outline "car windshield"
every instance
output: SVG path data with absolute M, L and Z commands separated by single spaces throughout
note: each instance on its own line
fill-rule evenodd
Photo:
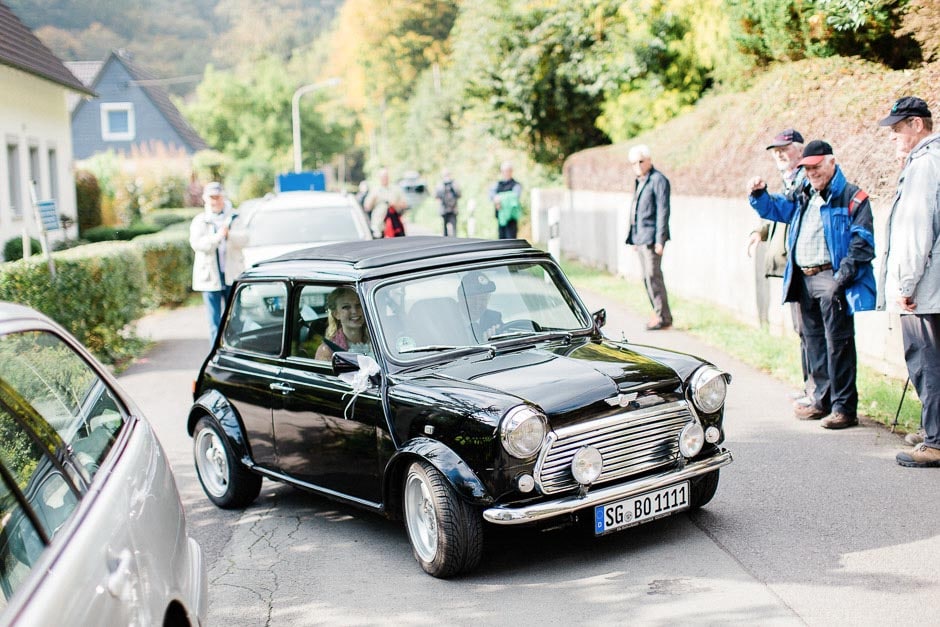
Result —
M 357 225 L 355 211 L 359 211 L 356 207 L 342 206 L 340 207 L 313 207 L 290 209 L 266 210 L 258 210 L 251 215 L 247 224 L 250 246 L 263 246 L 317 242 L 339 241 L 363 239 L 363 235 Z
M 553 334 L 585 330 L 590 327 L 590 317 L 552 266 L 535 263 L 517 263 L 422 277 L 383 286 L 375 292 L 374 300 L 383 337 L 390 356 L 401 361 L 420 359 L 430 354 L 468 348 L 521 337 L 547 337 Z

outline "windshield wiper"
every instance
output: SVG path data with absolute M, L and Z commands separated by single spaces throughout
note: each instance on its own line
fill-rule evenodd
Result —
M 398 351 L 399 354 L 430 352 L 439 352 L 455 350 L 481 352 L 488 352 L 495 355 L 495 346 L 485 345 L 429 345 L 405 348 Z
M 486 340 L 490 341 L 508 339 L 519 337 L 523 337 L 532 338 L 538 341 L 544 341 L 554 339 L 564 339 L 569 342 L 571 338 L 571 331 L 516 331 L 498 334 L 491 336 Z

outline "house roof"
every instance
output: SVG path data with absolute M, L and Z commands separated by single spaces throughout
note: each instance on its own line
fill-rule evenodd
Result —
M 118 51 L 113 51 L 105 62 L 76 62 L 72 64 L 88 86 L 92 88 L 96 87 L 101 76 L 103 70 L 112 59 L 122 64 L 127 70 L 132 80 L 148 97 L 154 105 L 185 142 L 195 151 L 209 148 L 203 138 L 192 128 L 169 98 L 168 92 L 158 85 L 158 77 L 146 69 L 134 63 L 124 54 Z
M 84 85 L 32 32 L 6 5 L 0 3 L 0 63 L 53 82 L 74 91 L 91 96 L 96 94 Z

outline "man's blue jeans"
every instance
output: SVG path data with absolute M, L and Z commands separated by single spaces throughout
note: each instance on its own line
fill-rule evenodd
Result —
M 203 292 L 203 298 L 207 308 L 210 336 L 210 340 L 214 343 L 216 338 L 224 310 L 226 301 L 230 288 L 217 291 L 207 291 Z

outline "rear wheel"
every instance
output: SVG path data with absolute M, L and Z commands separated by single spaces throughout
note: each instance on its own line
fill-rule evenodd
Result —
M 206 494 L 213 503 L 222 509 L 235 509 L 245 507 L 255 500 L 260 492 L 262 478 L 243 467 L 236 459 L 227 439 L 212 419 L 204 417 L 198 421 L 194 431 L 194 459 L 198 477 Z
M 692 510 L 700 508 L 709 502 L 715 494 L 719 483 L 719 470 L 716 470 L 700 477 L 698 481 L 691 484 L 690 493 L 690 506 Z
M 473 507 L 459 498 L 439 471 L 424 461 L 412 463 L 407 472 L 403 489 L 405 523 L 415 558 L 426 573 L 443 579 L 475 568 L 481 559 L 483 543 L 481 515 Z

